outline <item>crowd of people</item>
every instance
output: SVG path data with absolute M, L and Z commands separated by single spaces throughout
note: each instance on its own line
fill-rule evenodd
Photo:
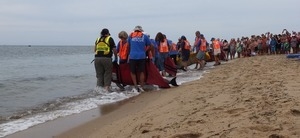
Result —
M 236 54 L 238 58 L 241 57 L 247 57 L 257 55 L 263 55 L 282 54 L 299 53 L 300 37 L 300 32 L 297 33 L 294 31 L 291 33 L 284 29 L 281 34 L 273 34 L 269 32 L 259 35 L 251 35 L 250 37 L 232 38 L 229 42 L 226 40 L 221 40 L 220 43 L 225 55 L 225 60 L 236 58 L 235 57 Z
M 177 43 L 167 38 L 167 36 L 161 32 L 157 33 L 154 39 L 150 38 L 149 34 L 145 33 L 142 27 L 137 25 L 129 35 L 126 31 L 122 31 L 118 34 L 119 40 L 117 44 L 116 44 L 110 34 L 108 29 L 104 28 L 101 32 L 95 43 L 95 62 L 94 62 L 97 80 L 97 86 L 103 88 L 110 93 L 111 89 L 111 83 L 113 62 L 118 62 L 120 64 L 129 63 L 131 78 L 134 84 L 132 91 L 137 92 L 144 92 L 145 76 L 144 72 L 145 70 L 145 65 L 147 61 L 153 62 L 162 76 L 167 76 L 167 75 L 164 65 L 165 60 L 170 57 L 176 66 L 183 66 L 183 70 L 188 70 L 188 63 L 191 53 L 196 53 L 195 67 L 196 70 L 202 70 L 206 63 L 206 55 L 209 51 L 214 61 L 216 66 L 221 64 L 220 60 L 228 61 L 235 58 L 248 57 L 258 55 L 264 55 L 298 53 L 300 45 L 300 32 L 297 33 L 293 31 L 291 33 L 284 29 L 281 34 L 273 34 L 269 32 L 259 35 L 253 35 L 249 37 L 233 38 L 229 41 L 225 39 L 215 38 L 211 38 L 209 43 L 200 31 L 195 31 L 195 39 L 192 45 L 184 35 L 179 37 Z M 181 60 L 181 65 L 178 65 L 178 56 Z M 113 56 L 114 61 L 112 59 Z

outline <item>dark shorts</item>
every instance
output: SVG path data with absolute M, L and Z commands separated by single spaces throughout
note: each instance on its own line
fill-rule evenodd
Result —
M 189 60 L 190 52 L 189 50 L 185 51 L 187 50 L 183 51 L 182 52 L 182 61 L 188 61 Z
M 144 72 L 145 70 L 146 60 L 144 59 L 130 59 L 129 62 L 130 67 L 130 71 L 133 73 L 140 72 Z

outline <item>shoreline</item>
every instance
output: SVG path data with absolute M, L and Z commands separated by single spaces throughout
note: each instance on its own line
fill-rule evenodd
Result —
M 141 110 L 146 106 L 157 98 L 158 98 L 164 95 L 165 94 L 161 92 L 162 90 L 158 91 L 154 91 L 142 93 L 140 95 L 126 99 L 122 101 L 105 105 L 101 107 L 100 106 L 100 110 L 108 110 L 112 112 L 110 112 L 99 117 L 95 119 L 85 123 L 77 126 L 74 128 L 57 135 L 52 138 L 75 137 L 85 137 L 87 133 L 91 133 L 107 125 L 110 125 L 112 121 L 113 122 L 136 113 L 140 110 Z M 116 109 L 112 111 L 108 108 L 112 107 Z M 81 134 L 82 131 L 87 132 Z M 171 89 L 175 89 L 173 88 L 168 88 Z M 73 134 L 76 133 L 76 135 Z
M 89 121 L 94 119 L 100 117 L 100 113 L 98 107 L 94 109 L 89 110 L 79 113 L 80 114 L 75 114 L 59 118 L 40 124 L 34 126 L 24 130 L 5 136 L 5 138 L 35 138 L 33 137 L 52 138 L 54 136 L 67 131 L 71 129 L 75 126 L 77 126 L 88 122 Z
M 94 110 L 99 112 L 101 110 L 108 112 L 102 116 L 94 116 L 94 118 L 86 122 L 79 123 L 71 129 L 51 135 L 56 138 L 77 137 L 182 137 L 186 136 L 205 137 L 290 137 L 300 137 L 300 77 L 300 65 L 299 61 L 289 60 L 283 55 L 272 55 L 270 56 L 259 56 L 237 59 L 233 62 L 229 62 L 212 69 L 199 80 L 185 83 L 178 87 L 152 92 L 146 92 L 120 103 L 113 103 Z M 44 137 L 43 132 L 35 132 L 37 133 Z M 84 116 L 80 113 L 78 119 Z M 45 125 L 52 125 L 46 122 Z M 114 111 L 109 109 L 114 107 Z M 75 122 L 80 120 L 73 119 Z M 68 120 L 67 117 L 62 119 Z M 87 113 L 91 117 L 91 113 Z
M 34 137 L 53 138 L 64 136 L 77 131 L 77 128 L 81 128 L 84 124 L 88 124 L 97 120 L 101 120 L 102 124 L 101 126 L 107 125 L 110 121 L 114 121 L 117 118 L 122 118 L 126 115 L 130 115 L 130 112 L 135 112 L 140 109 L 145 105 L 161 95 L 160 91 L 149 91 L 151 92 L 142 93 L 136 96 L 130 97 L 130 98 L 119 101 L 98 106 L 98 108 L 93 109 L 85 111 L 81 113 L 63 117 L 40 124 L 36 125 L 25 130 L 14 133 L 10 135 L 5 136 L 5 138 L 30 138 Z M 114 119 L 110 119 L 110 116 L 113 116 Z M 135 104 L 136 102 L 141 104 Z M 127 110 L 128 107 L 131 110 Z

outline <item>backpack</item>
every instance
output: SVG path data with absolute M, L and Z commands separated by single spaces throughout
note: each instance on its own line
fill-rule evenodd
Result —
M 108 55 L 110 53 L 110 49 L 109 40 L 110 36 L 106 37 L 98 38 L 96 42 L 96 54 L 99 54 L 97 53 L 102 52 L 104 56 L 105 55 Z

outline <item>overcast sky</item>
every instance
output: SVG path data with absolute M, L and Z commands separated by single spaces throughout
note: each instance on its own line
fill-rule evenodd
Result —
M 154 39 L 157 32 L 162 32 L 171 40 L 176 41 L 181 35 L 185 35 L 192 43 L 194 41 L 195 31 L 199 30 L 208 40 L 212 37 L 229 39 L 244 36 L 256 35 L 267 32 L 280 33 L 285 28 L 289 31 L 300 31 L 300 0 L 147 0 L 56 0 L 0 0 L 0 45 L 92 45 L 103 28 L 108 28 L 115 41 L 119 41 L 117 36 L 119 32 L 123 30 L 130 33 L 136 25 L 141 25 L 145 31 Z

